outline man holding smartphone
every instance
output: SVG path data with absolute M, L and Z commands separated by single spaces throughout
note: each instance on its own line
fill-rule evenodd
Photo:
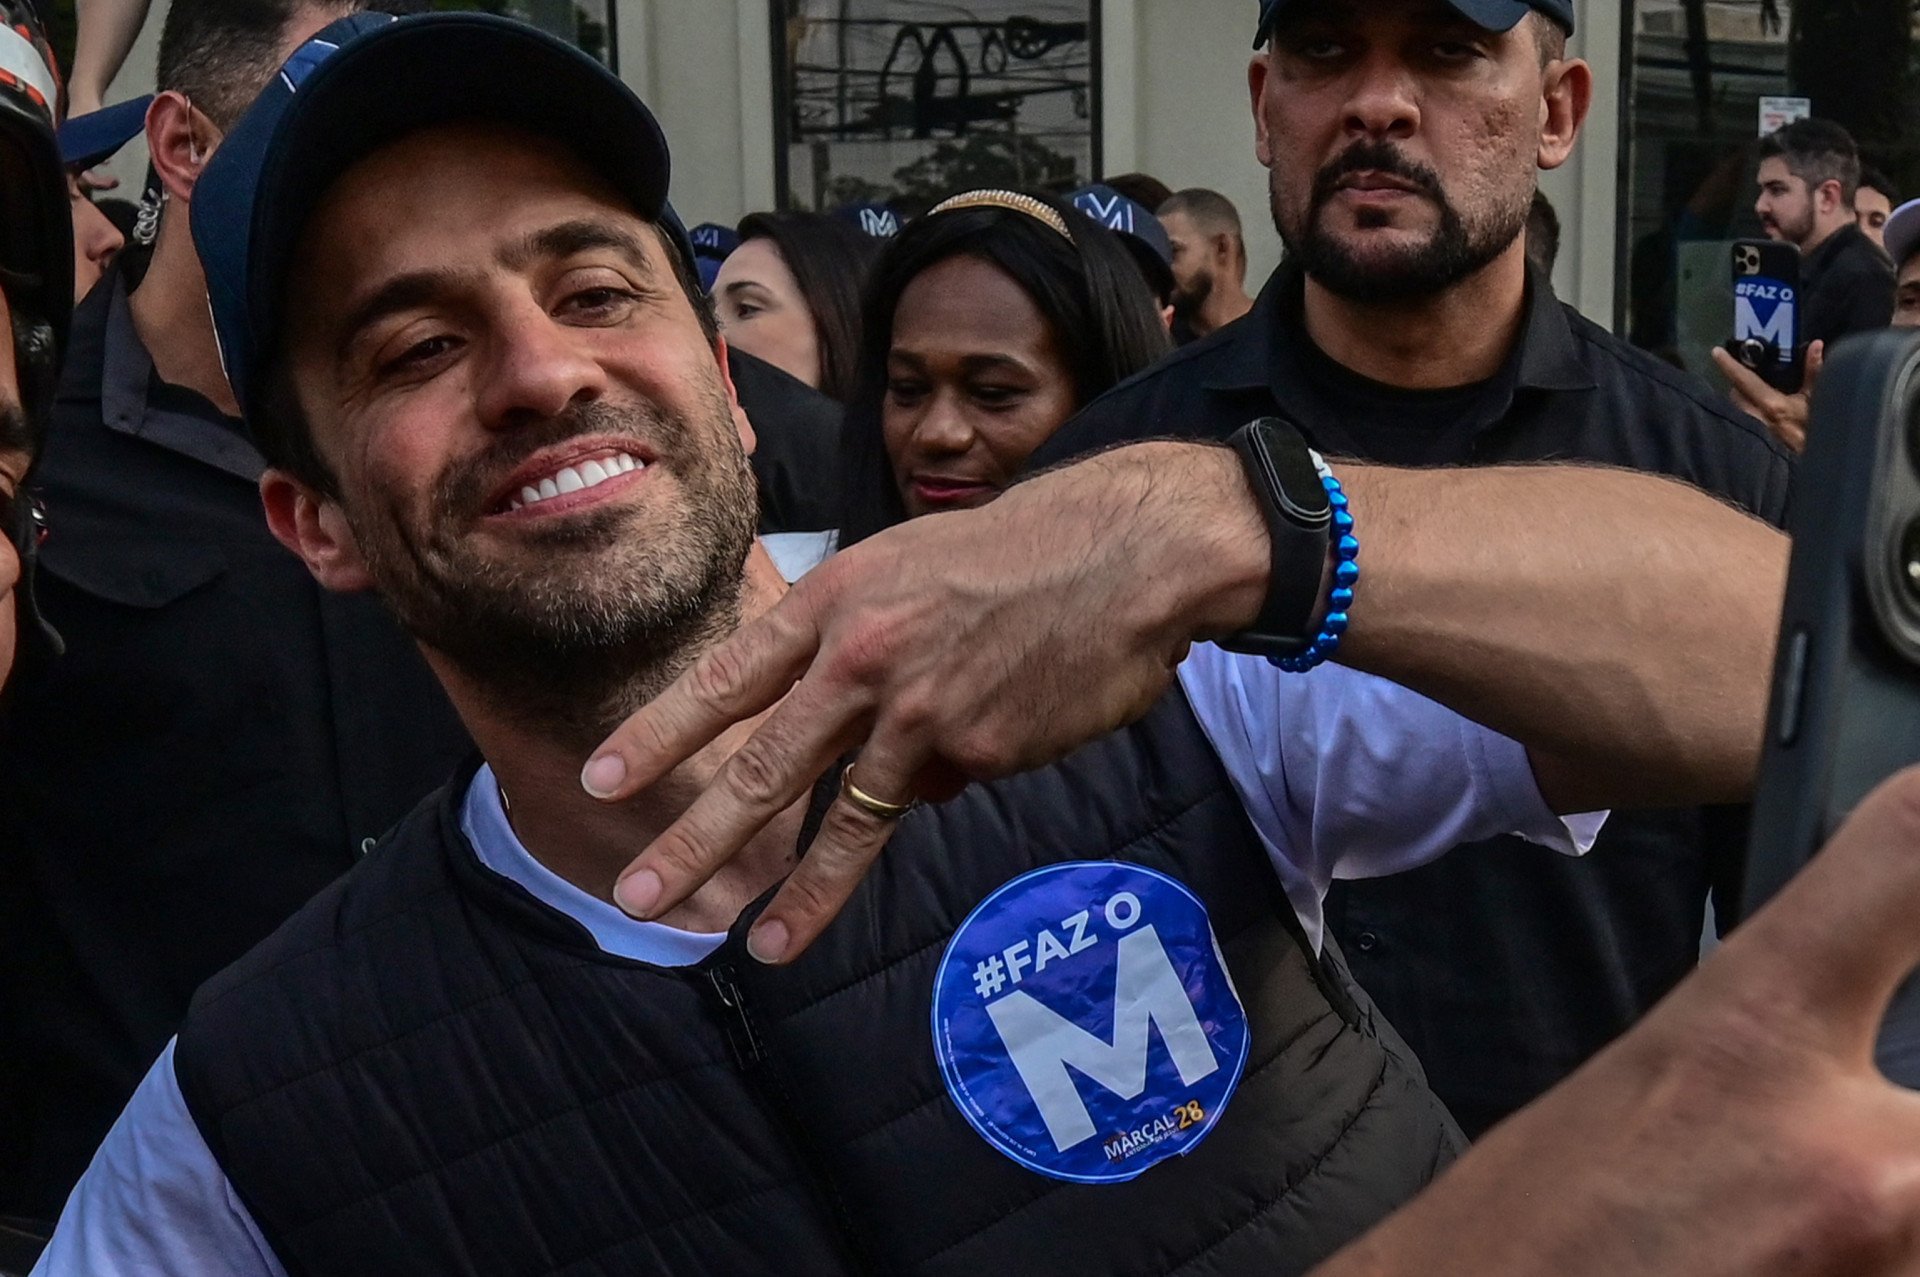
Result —
M 1796 245 L 1802 255 L 1800 301 L 1800 340 L 1830 344 L 1848 334 L 1885 328 L 1892 317 L 1894 284 L 1893 264 L 1858 225 L 1854 204 L 1863 173 L 1856 143 L 1844 128 L 1828 120 L 1810 119 L 1795 122 L 1761 140 L 1755 211 L 1768 238 Z
M 1591 103 L 1592 71 L 1566 51 L 1575 13 L 1567 1 L 1268 0 L 1260 5 L 1251 80 L 1259 159 L 1269 169 L 1273 215 L 1290 255 L 1248 316 L 1097 401 L 1038 452 L 1035 466 L 1169 430 L 1222 439 L 1250 417 L 1273 412 L 1294 419 L 1325 452 L 1409 467 L 1580 459 L 1683 478 L 1779 526 L 1786 518 L 1791 465 L 1786 451 L 1702 383 L 1623 343 L 1555 298 L 1549 276 L 1527 264 L 1525 227 L 1540 174 L 1569 159 Z M 1473 1135 L 1548 1088 L 1635 1020 L 1695 964 L 1708 894 L 1733 882 L 1744 835 L 1736 816 L 1697 810 L 1615 815 L 1589 861 L 1545 864 L 1505 838 L 1474 845 L 1412 875 L 1336 886 L 1327 917 L 1361 980 L 1420 1054 L 1435 1088 Z

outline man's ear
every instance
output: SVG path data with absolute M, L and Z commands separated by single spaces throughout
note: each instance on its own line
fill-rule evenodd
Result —
M 1541 170 L 1556 170 L 1571 156 L 1581 130 L 1590 111 L 1593 97 L 1593 73 L 1588 63 L 1579 59 L 1552 62 L 1545 70 L 1541 114 L 1541 131 L 1537 162 Z
M 1821 183 L 1815 193 L 1817 205 L 1822 212 L 1831 212 L 1845 207 L 1844 190 L 1843 184 L 1837 179 Z
M 148 108 L 145 119 L 145 129 L 152 164 L 170 196 L 175 200 L 187 201 L 218 140 L 216 130 L 203 113 L 196 109 L 184 94 L 170 90 L 156 95 Z
M 312 575 L 325 588 L 336 593 L 359 593 L 372 589 L 373 583 L 354 536 L 337 501 L 326 497 L 282 470 L 268 469 L 260 480 L 260 489 L 270 530 L 281 543 L 303 560 Z
M 1263 107 L 1263 98 L 1267 81 L 1272 72 L 1269 49 L 1255 54 L 1249 65 L 1248 76 L 1251 108 L 1255 126 L 1257 159 L 1264 167 L 1272 167 L 1272 148 Z
M 731 373 L 728 348 L 724 337 L 716 336 L 714 340 L 714 352 L 727 398 L 745 454 L 751 458 L 757 447 L 757 437 L 750 421 L 740 402 Z

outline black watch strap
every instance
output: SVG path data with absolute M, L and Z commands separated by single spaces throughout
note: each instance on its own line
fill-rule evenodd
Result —
M 1332 530 L 1332 505 L 1304 437 L 1294 425 L 1277 417 L 1262 417 L 1241 428 L 1230 439 L 1262 511 L 1270 535 L 1272 564 L 1267 595 L 1254 627 L 1218 642 L 1226 650 L 1265 656 L 1289 656 L 1308 648 L 1313 640 L 1312 624 L 1320 605 Z

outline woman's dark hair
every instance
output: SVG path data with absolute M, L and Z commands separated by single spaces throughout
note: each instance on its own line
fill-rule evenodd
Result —
M 820 391 L 843 403 L 851 395 L 860 329 L 861 294 L 868 271 L 878 251 L 878 242 L 847 222 L 824 214 L 808 212 L 773 212 L 748 215 L 736 228 L 742 242 L 765 238 L 777 248 L 811 314 L 819 346 L 821 370 Z
M 1163 319 L 1138 266 L 1117 236 L 1064 202 L 1036 194 L 1072 231 L 1072 241 L 1031 214 L 998 207 L 974 207 L 933 214 L 912 223 L 885 246 L 869 283 L 857 375 L 842 434 L 840 545 L 848 546 L 907 518 L 883 439 L 882 420 L 895 315 L 901 297 L 916 277 L 943 261 L 967 255 L 1000 269 L 1020 286 L 1044 315 L 1073 379 L 1075 410 L 1165 355 L 1172 347 Z

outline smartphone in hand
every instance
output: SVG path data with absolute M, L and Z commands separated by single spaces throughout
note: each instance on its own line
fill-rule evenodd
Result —
M 1734 337 L 1724 348 L 1736 359 L 1776 389 L 1790 394 L 1800 389 L 1804 379 L 1805 347 L 1800 334 L 1800 251 L 1792 244 L 1764 239 L 1736 241 L 1731 248 L 1732 258 Z
M 1808 861 L 1864 796 L 1890 775 L 1920 761 L 1920 333 L 1890 330 L 1849 339 L 1828 359 L 1812 402 L 1808 445 L 1796 477 L 1791 529 L 1794 542 L 1744 885 L 1744 915 L 1756 910 Z M 1891 1013 L 1881 1038 L 1881 1065 L 1896 1082 L 1920 1088 L 1920 999 L 1911 985 Z

